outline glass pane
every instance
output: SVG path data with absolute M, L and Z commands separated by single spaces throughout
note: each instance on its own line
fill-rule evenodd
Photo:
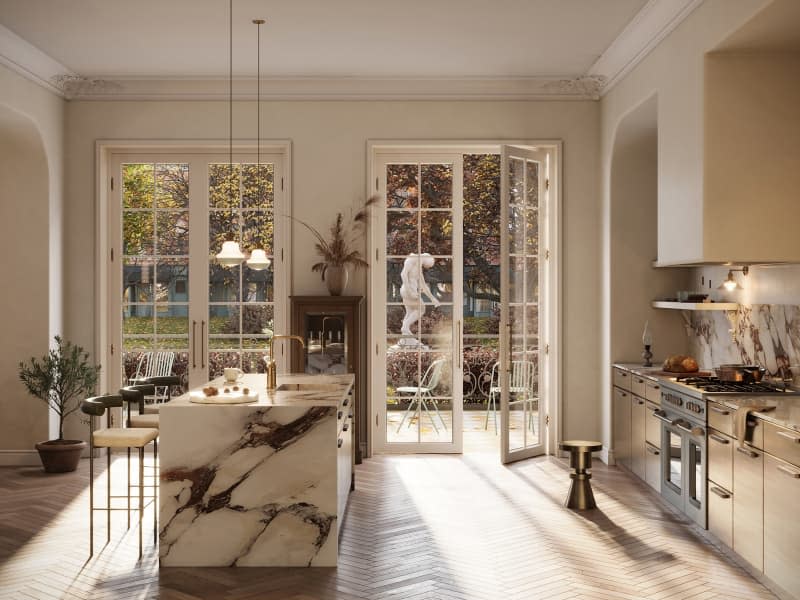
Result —
M 241 267 L 224 267 L 212 262 L 209 266 L 209 300 L 213 302 L 233 302 L 239 300 Z
M 526 251 L 526 236 L 530 234 L 527 230 L 526 209 L 523 205 L 516 204 L 509 206 L 509 222 L 508 226 L 509 242 L 509 252 L 513 255 L 523 255 Z
M 386 260 L 386 283 L 387 287 L 386 294 L 386 302 L 402 302 L 402 298 L 400 292 L 401 284 L 402 286 L 401 274 L 404 262 L 403 258 L 391 258 Z
M 156 327 L 156 331 L 159 335 L 159 341 L 161 338 L 161 334 L 169 335 L 184 334 L 188 335 L 189 329 L 188 310 L 188 306 L 175 306 L 170 305 L 166 306 L 159 306 L 157 310 Z
M 267 255 L 271 258 L 273 251 L 273 215 L 271 210 L 260 210 L 256 211 L 243 211 L 243 228 L 242 235 L 243 245 L 245 249 L 250 250 L 257 248 L 263 249 Z
M 260 352 L 243 352 L 241 356 L 242 363 L 241 368 L 246 373 L 266 373 L 266 364 L 264 359 L 267 353 L 267 352 L 262 351 Z
M 245 267 L 242 272 L 244 279 L 243 285 L 244 299 L 245 302 L 270 302 L 274 300 L 274 288 L 273 281 L 274 275 L 272 265 L 263 270 L 258 271 Z
M 452 243 L 453 230 L 452 215 L 449 211 L 423 211 L 421 219 L 422 224 L 421 247 L 422 252 L 426 252 L 435 255 L 452 255 Z
M 421 342 L 439 351 L 452 353 L 453 331 L 452 306 L 445 306 L 435 307 L 431 305 L 422 305 L 421 308 L 422 313 Z
M 224 368 L 230 367 L 241 368 L 241 357 L 239 352 L 209 352 L 208 359 L 208 375 L 209 379 L 213 379 L 222 376 Z
M 188 352 L 189 342 L 188 336 L 184 337 L 159 337 L 158 346 L 160 350 L 164 350 Z
M 122 291 L 123 297 L 123 302 L 153 302 L 154 267 L 154 264 L 151 259 L 131 258 L 125 258 L 123 261 L 123 287 Z
M 386 190 L 387 208 L 416 208 L 418 205 L 418 191 L 419 187 L 418 176 L 418 164 L 408 164 L 404 165 L 398 164 L 396 165 L 388 165 L 386 174 L 387 180 Z
M 189 269 L 188 258 L 184 259 L 174 258 L 159 259 L 156 268 L 156 300 L 159 302 L 187 302 L 189 298 L 189 288 L 188 281 Z
M 209 206 L 212 208 L 227 209 L 234 208 L 239 208 L 240 204 L 239 182 L 240 174 L 239 165 L 234 164 L 232 170 L 226 162 L 219 164 L 209 164 Z
M 274 201 L 274 164 L 261 164 L 258 170 L 255 164 L 248 164 L 244 166 L 242 181 L 242 204 L 243 208 L 271 208 Z
M 421 441 L 428 442 L 448 443 L 452 441 L 452 422 L 453 410 L 451 380 L 452 382 L 452 363 L 451 354 L 446 355 L 423 352 L 420 360 L 423 371 L 422 383 L 420 391 L 420 407 L 419 416 Z
M 453 260 L 449 258 L 442 258 L 436 257 L 433 266 L 424 270 L 424 278 L 435 297 L 441 302 L 452 302 L 453 296 Z
M 160 163 L 155 165 L 156 173 L 156 204 L 157 208 L 188 208 L 189 196 L 189 173 L 188 164 L 166 164 Z
M 154 334 L 155 330 L 154 318 L 152 305 L 123 305 L 123 335 L 150 335 Z
M 123 216 L 123 255 L 149 255 L 154 253 L 154 221 L 152 212 L 124 211 Z
M 252 336 L 243 337 L 241 341 L 241 345 L 243 349 L 256 350 L 260 351 L 264 356 L 268 356 L 268 349 L 271 336 L 264 335 L 258 336 L 250 335 Z
M 122 169 L 123 191 L 123 208 L 152 208 L 153 204 L 154 184 L 154 172 L 152 164 L 123 164 Z
M 538 218 L 538 207 L 534 206 L 534 207 L 529 206 L 525 208 L 526 228 L 525 246 L 524 251 L 528 256 L 533 256 L 538 255 L 538 241 L 539 237 Z
M 525 202 L 530 205 L 538 205 L 538 195 L 539 191 L 538 182 L 539 166 L 537 162 L 533 161 L 527 161 L 526 184 L 526 191 Z
M 386 239 L 387 255 L 404 256 L 418 251 L 417 216 L 418 212 L 409 212 L 389 211 L 387 214 L 387 235 Z
M 525 168 L 524 161 L 518 158 L 509 157 L 509 183 L 510 203 L 515 204 L 521 204 L 524 198 Z
M 208 328 L 210 334 L 234 334 L 239 335 L 241 332 L 239 305 L 233 304 L 227 305 L 209 305 L 209 324 Z
M 260 334 L 264 335 L 271 334 L 273 330 L 273 321 L 274 309 L 272 305 L 242 305 L 242 333 L 247 334 Z
M 209 214 L 209 254 L 212 258 L 221 251 L 223 242 L 227 240 L 229 234 L 233 233 L 236 240 L 241 240 L 238 212 L 227 210 L 212 210 Z
M 681 480 L 682 450 L 682 439 L 680 435 L 670 430 L 669 435 L 669 449 L 670 453 L 669 460 L 669 467 L 666 480 L 680 491 L 682 484 Z
M 157 214 L 157 252 L 161 255 L 187 255 L 189 250 L 189 211 L 159 211 Z
M 417 412 L 419 395 L 418 391 L 420 378 L 420 354 L 416 352 L 391 351 L 387 352 L 386 364 L 387 376 L 386 392 L 387 396 L 387 406 L 386 433 L 388 442 L 417 442 L 419 438 L 419 421 Z
M 421 198 L 421 206 L 424 208 L 452 208 L 453 166 L 449 164 L 425 164 L 421 166 L 422 191 Z
M 538 302 L 539 290 L 538 280 L 539 270 L 538 258 L 528 258 L 525 262 L 526 267 L 525 278 L 525 300 L 528 302 Z

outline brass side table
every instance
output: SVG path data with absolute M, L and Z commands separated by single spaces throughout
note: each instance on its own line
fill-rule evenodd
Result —
M 592 452 L 602 450 L 602 444 L 596 441 L 576 440 L 569 440 L 559 443 L 559 449 L 570 452 L 570 467 L 575 471 L 569 475 L 572 481 L 565 504 L 566 508 L 582 510 L 597 508 L 590 483 L 591 475 L 590 471 L 592 463 Z

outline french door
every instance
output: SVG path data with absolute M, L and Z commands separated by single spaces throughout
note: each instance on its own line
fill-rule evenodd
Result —
M 185 386 L 194 387 L 221 374 L 223 367 L 236 366 L 247 372 L 262 372 L 268 339 L 277 325 L 281 329 L 286 322 L 286 271 L 281 250 L 285 243 L 280 216 L 288 212 L 281 183 L 284 177 L 284 154 L 262 154 L 259 166 L 255 154 L 234 153 L 232 166 L 227 154 L 178 153 L 113 154 L 109 164 L 110 182 L 108 282 L 108 338 L 109 389 L 119 388 L 133 373 L 141 356 L 151 352 L 166 351 L 175 353 L 172 373 L 181 376 Z M 241 243 L 243 249 L 263 248 L 272 262 L 266 269 L 257 271 L 243 265 L 231 268 L 220 267 L 214 258 L 229 235 Z
M 547 312 L 549 302 L 543 302 L 551 277 L 548 271 L 550 235 L 548 214 L 550 189 L 551 152 L 503 145 L 501 152 L 501 308 L 500 353 L 501 421 L 501 459 L 506 463 L 543 454 L 547 451 L 548 399 L 552 396 L 549 392 L 549 366 L 546 362 L 548 346 L 541 341 L 547 339 L 546 325 L 552 318 Z
M 461 155 L 416 153 L 408 156 L 397 154 L 376 157 L 377 185 L 385 199 L 383 210 L 378 210 L 373 239 L 377 259 L 373 272 L 372 329 L 375 346 L 373 358 L 373 390 L 382 398 L 376 414 L 377 433 L 374 446 L 378 452 L 460 452 L 462 441 L 462 271 L 462 170 Z

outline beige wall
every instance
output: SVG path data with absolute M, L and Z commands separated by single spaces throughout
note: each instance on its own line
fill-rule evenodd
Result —
M 624 315 L 612 312 L 612 225 L 612 196 L 611 177 L 616 137 L 623 119 L 649 98 L 657 96 L 658 256 L 660 261 L 678 261 L 702 254 L 703 128 L 703 73 L 704 55 L 766 5 L 770 0 L 706 0 L 601 100 L 601 155 L 602 249 L 603 255 L 600 315 L 597 320 L 603 325 L 600 345 L 602 417 L 602 439 L 606 448 L 610 449 L 611 431 L 610 365 L 613 360 L 637 361 L 638 355 L 612 355 L 612 331 L 625 331 Z M 681 327 L 680 314 L 670 315 L 676 329 Z M 641 296 L 627 301 L 645 303 L 653 298 Z M 632 353 L 636 343 L 630 340 L 626 345 Z M 667 348 L 657 349 L 657 354 L 670 352 Z M 649 184 L 644 183 L 643 193 L 648 194 Z
M 7 287 L 0 300 L 0 327 L 3 331 L 4 343 L 0 352 L 0 389 L 5 390 L 0 399 L 0 464 L 38 463 L 38 458 L 32 450 L 35 443 L 58 435 L 52 421 L 53 416 L 42 402 L 28 396 L 17 375 L 18 362 L 32 356 L 41 356 L 47 352 L 50 338 L 61 331 L 62 290 L 61 285 L 63 100 L 0 65 L 0 221 L 3 225 L 3 233 L 0 237 L 0 253 L 3 257 L 0 274 Z
M 444 140 L 561 139 L 564 143 L 564 358 L 567 367 L 564 385 L 565 434 L 569 437 L 596 437 L 599 433 L 599 407 L 596 400 L 600 369 L 597 353 L 587 349 L 598 348 L 599 312 L 586 310 L 586 302 L 598 296 L 599 198 L 597 191 L 599 125 L 598 102 L 403 102 L 311 101 L 307 102 L 265 102 L 262 106 L 262 129 L 265 138 L 293 140 L 293 212 L 321 229 L 326 229 L 337 211 L 356 206 L 365 198 L 367 170 L 366 142 L 370 139 Z M 227 103 L 221 102 L 69 102 L 67 109 L 67 192 L 70 203 L 67 246 L 66 314 L 69 333 L 83 344 L 92 345 L 94 338 L 94 249 L 95 141 L 99 139 L 228 139 Z M 309 268 L 316 259 L 306 234 L 295 227 L 292 251 L 293 265 L 293 294 L 324 293 L 321 281 Z M 256 105 L 249 101 L 234 106 L 234 138 L 252 139 Z M 355 276 L 351 293 L 365 293 L 366 273 Z

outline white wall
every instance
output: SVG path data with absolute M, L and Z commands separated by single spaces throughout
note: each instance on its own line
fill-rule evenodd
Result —
M 327 229 L 337 211 L 360 205 L 366 194 L 366 141 L 383 139 L 436 140 L 562 139 L 564 143 L 564 360 L 567 374 L 564 383 L 564 433 L 569 437 L 598 437 L 600 416 L 597 395 L 600 373 L 598 353 L 590 350 L 599 347 L 599 311 L 586 311 L 586 304 L 599 295 L 599 207 L 598 182 L 599 104 L 594 102 L 405 102 L 311 101 L 303 102 L 266 102 L 261 105 L 263 138 L 287 138 L 293 141 L 293 213 L 321 229 Z M 67 244 L 66 315 L 68 333 L 82 344 L 91 345 L 94 339 L 94 248 L 95 140 L 100 139 L 228 139 L 227 103 L 219 102 L 70 102 L 67 106 L 67 192 L 70 203 Z M 324 293 L 323 285 L 309 267 L 316 261 L 307 233 L 295 227 L 293 243 L 293 294 Z M 234 138 L 252 140 L 256 115 L 253 101 L 234 106 Z M 361 272 L 352 281 L 349 293 L 365 293 L 367 275 Z
M 611 192 L 611 170 L 615 138 L 620 124 L 628 113 L 654 95 L 658 97 L 658 260 L 675 259 L 701 255 L 703 168 L 703 75 L 704 55 L 766 5 L 770 0 L 706 0 L 621 81 L 602 98 L 601 105 L 601 146 L 602 250 L 606 258 L 603 266 L 601 315 L 598 320 L 605 326 L 599 347 L 601 357 L 602 439 L 605 446 L 609 447 L 611 436 L 610 364 L 612 360 L 637 360 L 638 356 L 611 356 L 611 266 L 610 262 L 612 197 Z M 680 327 L 679 317 L 675 315 L 675 326 Z M 670 351 L 665 347 L 662 352 L 667 355 Z
M 32 451 L 34 444 L 55 436 L 53 418 L 43 403 L 28 396 L 17 375 L 17 364 L 31 356 L 41 356 L 47 352 L 50 339 L 62 329 L 62 258 L 63 101 L 59 98 L 0 65 L 0 221 L 3 225 L 3 233 L 0 237 L 0 277 L 6 286 L 0 302 L 0 325 L 5 341 L 0 351 L 0 387 L 4 392 L 0 399 L 0 464 L 37 463 L 38 459 Z

